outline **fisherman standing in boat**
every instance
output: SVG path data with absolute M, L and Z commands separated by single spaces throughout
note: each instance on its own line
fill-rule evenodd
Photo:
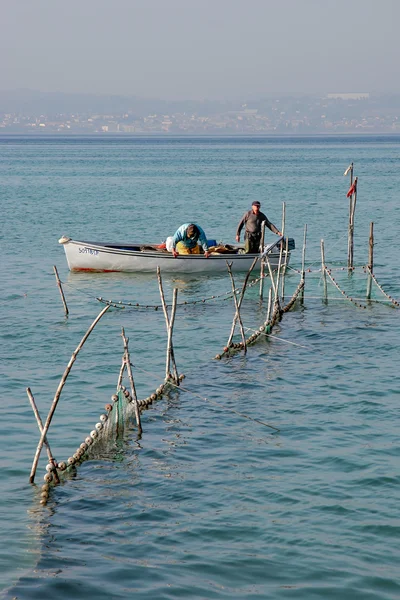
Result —
M 251 210 L 244 214 L 238 226 L 236 236 L 236 241 L 240 243 L 240 234 L 244 225 L 245 227 L 245 231 L 244 235 L 245 243 L 245 253 L 258 253 L 260 249 L 261 233 L 261 227 L 263 222 L 271 231 L 280 236 L 282 236 L 282 234 L 273 223 L 271 223 L 265 214 L 260 211 L 260 207 L 261 205 L 259 201 L 253 201 Z
M 203 248 L 205 257 L 208 258 L 209 254 L 208 245 L 205 233 L 201 227 L 195 224 L 189 223 L 191 224 L 184 224 L 179 227 L 172 239 L 172 252 L 175 258 L 180 254 L 201 254 L 199 243 Z

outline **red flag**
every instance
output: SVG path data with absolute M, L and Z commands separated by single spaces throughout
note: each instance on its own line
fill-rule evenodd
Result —
M 348 198 L 353 195 L 356 191 L 356 181 L 354 181 L 354 182 L 349 189 L 346 196 Z

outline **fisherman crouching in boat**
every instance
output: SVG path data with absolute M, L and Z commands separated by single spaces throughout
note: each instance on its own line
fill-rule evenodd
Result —
M 260 207 L 261 205 L 259 201 L 253 201 L 251 210 L 244 214 L 238 226 L 236 236 L 236 241 L 240 243 L 240 234 L 244 225 L 245 227 L 245 231 L 244 235 L 245 243 L 245 253 L 257 253 L 260 251 L 261 231 L 261 227 L 263 222 L 271 231 L 280 236 L 282 236 L 282 234 L 273 223 L 270 222 L 265 214 L 260 211 Z
M 204 252 L 205 257 L 208 258 L 210 254 L 208 249 L 208 245 L 205 233 L 201 227 L 195 224 L 190 223 L 181 225 L 173 236 L 172 245 L 172 252 L 175 258 L 180 254 L 201 254 L 200 244 Z

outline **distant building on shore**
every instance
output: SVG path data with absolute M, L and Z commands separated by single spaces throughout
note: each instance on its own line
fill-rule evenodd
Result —
M 356 93 L 352 92 L 354 93 L 328 93 L 327 96 L 328 99 L 333 99 L 352 100 L 369 99 L 370 95 L 369 93 Z

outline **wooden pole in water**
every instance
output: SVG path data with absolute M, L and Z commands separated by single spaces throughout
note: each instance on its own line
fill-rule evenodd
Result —
M 272 287 L 269 288 L 268 303 L 267 314 L 266 318 L 266 322 L 268 322 L 269 321 L 271 316 L 272 300 Z
M 283 254 L 283 240 L 280 244 L 280 250 L 279 257 L 277 274 L 275 290 L 275 298 L 274 303 L 275 307 L 280 304 L 279 297 L 279 285 L 281 277 L 282 258 Z
M 352 220 L 353 200 L 353 195 L 351 194 L 349 198 L 349 209 L 348 232 L 348 267 L 350 266 L 351 256 L 351 247 L 352 229 L 352 225 L 351 218 Z M 350 189 L 353 184 L 353 174 L 354 166 L 352 162 L 346 170 L 344 175 L 350 174 Z
M 93 322 L 83 337 L 80 343 L 72 355 L 59 384 L 44 426 L 42 432 L 36 451 L 31 470 L 30 478 L 29 479 L 30 483 L 34 482 L 35 475 L 41 451 L 54 413 L 67 378 L 79 352 L 97 323 L 107 311 L 111 307 L 108 304 L 99 314 Z
M 244 352 L 246 355 L 247 351 L 246 340 L 242 321 L 241 319 L 240 310 L 235 292 L 235 284 L 231 268 L 233 262 L 226 261 L 227 266 L 229 275 L 230 275 L 232 287 L 233 294 L 233 298 L 236 310 L 235 317 L 238 320 L 241 333 Z
M 263 297 L 264 277 L 265 262 L 262 256 L 264 250 L 265 234 L 265 221 L 263 221 L 261 225 L 261 232 L 260 253 L 260 259 L 261 263 L 260 268 L 260 291 L 259 289 L 260 300 L 262 301 Z
M 157 275 L 161 300 L 165 319 L 166 322 L 167 334 L 168 335 L 170 325 L 170 321 L 164 294 L 161 275 L 161 271 L 159 266 L 157 266 Z M 175 359 L 174 353 L 174 349 L 171 340 L 170 359 L 172 362 L 174 373 L 175 382 L 178 387 L 180 385 L 178 372 Z M 166 366 L 166 378 L 170 377 L 169 376 L 169 371 L 170 367 L 168 363 Z M 168 361 L 168 354 L 167 356 L 167 363 Z
M 266 255 L 266 260 L 268 268 L 271 281 L 271 285 L 273 290 L 274 297 L 276 297 L 277 293 L 276 286 L 274 278 L 272 269 L 268 255 Z
M 306 246 L 307 228 L 307 224 L 305 224 L 304 229 L 303 243 L 302 254 L 302 265 L 301 278 L 304 282 L 305 280 L 305 260 Z M 303 285 L 300 296 L 300 301 L 303 305 L 304 303 L 304 291 L 305 285 Z
M 140 414 L 137 400 L 137 396 L 134 381 L 131 367 L 130 356 L 128 346 L 128 339 L 126 338 L 124 329 L 122 326 L 122 333 L 121 333 L 123 341 L 125 353 L 124 357 L 130 383 L 131 387 L 131 395 L 134 405 L 136 422 L 138 429 L 139 434 L 141 434 L 142 430 Z
M 282 275 L 282 277 L 281 282 L 282 280 L 281 289 L 281 293 L 282 305 L 284 302 L 285 282 L 285 278 L 287 269 L 288 249 L 288 237 L 286 237 L 285 242 L 285 258 L 283 266 Z
M 240 308 L 242 303 L 245 291 L 249 277 L 257 262 L 259 258 L 260 257 L 255 257 L 252 264 L 249 269 L 246 275 L 242 288 L 241 293 L 238 304 L 239 308 Z M 236 324 L 237 318 L 236 314 L 235 314 L 229 338 L 228 337 L 227 348 L 231 345 L 234 332 Z
M 367 285 L 367 291 L 366 298 L 369 300 L 371 297 L 372 275 L 373 273 L 373 260 L 374 238 L 374 224 L 372 221 L 370 224 L 369 247 L 369 252 L 368 269 L 369 271 Z
M 323 279 L 324 293 L 324 301 L 327 302 L 328 300 L 327 284 L 326 273 L 325 257 L 324 248 L 324 241 L 325 240 L 321 239 L 321 261 L 322 269 L 321 267 Z
M 282 260 L 285 242 L 287 246 L 288 241 L 284 238 L 280 244 L 280 256 L 279 261 L 278 278 L 277 283 L 281 282 L 281 293 L 284 288 L 285 261 L 282 269 Z M 286 204 L 284 201 L 282 204 L 282 226 L 281 231 L 283 237 L 285 234 L 286 210 Z M 279 287 L 278 289 L 278 296 L 279 294 Z
M 69 312 L 66 302 L 60 279 L 58 273 L 57 269 L 55 265 L 53 265 L 53 269 L 55 274 L 57 283 L 60 293 L 61 297 L 64 307 L 65 315 L 68 316 Z
M 179 379 L 176 368 L 175 359 L 172 360 L 173 352 L 173 345 L 172 341 L 173 329 L 175 318 L 176 313 L 177 299 L 178 289 L 174 287 L 173 294 L 173 299 L 171 311 L 171 316 L 168 327 L 167 349 L 166 368 L 166 378 L 169 378 L 170 372 L 170 365 L 171 361 L 173 362 L 174 370 L 174 381 L 176 385 L 179 385 Z
M 358 177 L 355 177 L 354 182 L 355 188 L 353 201 L 352 212 L 352 240 L 351 257 L 352 265 L 351 263 L 351 268 L 355 267 L 354 266 L 354 234 L 355 212 L 357 199 Z
M 125 358 L 123 355 L 121 368 L 120 370 L 118 379 L 117 384 L 117 394 L 120 389 L 122 382 L 123 374 L 126 367 Z
M 40 433 L 42 433 L 43 429 L 43 424 L 32 393 L 29 387 L 25 389 L 26 391 L 34 413 Z M 53 455 L 48 441 L 46 436 L 44 440 L 49 461 L 54 467 L 56 462 Z M 55 467 L 53 472 L 56 483 L 59 483 L 59 478 Z
M 349 232 L 349 240 L 348 263 L 348 269 L 352 271 L 354 264 L 354 226 L 355 212 L 357 197 L 357 191 L 358 179 L 356 176 L 353 183 L 354 187 L 354 193 L 350 196 L 351 200 L 350 207 Z

